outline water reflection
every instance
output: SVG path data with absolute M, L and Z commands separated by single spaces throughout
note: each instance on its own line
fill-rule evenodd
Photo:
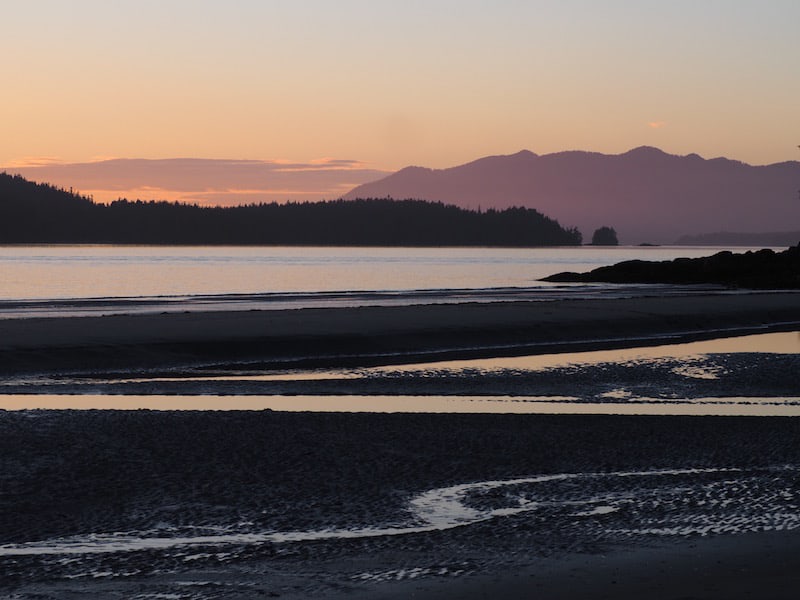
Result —
M 685 358 L 689 360 L 700 355 L 738 353 L 761 353 L 800 354 L 800 332 L 778 332 L 725 338 L 685 343 L 610 350 L 512 357 L 506 357 L 413 364 L 399 366 L 383 367 L 374 370 L 408 371 L 425 370 L 463 370 L 467 369 L 490 370 L 512 369 L 539 370 L 570 366 L 594 365 L 605 363 L 617 363 L 668 358 Z
M 315 381 L 355 379 L 383 373 L 416 373 L 474 371 L 490 371 L 513 370 L 535 371 L 570 366 L 586 366 L 607 363 L 625 363 L 672 358 L 681 358 L 687 361 L 686 371 L 700 377 L 712 376 L 699 373 L 697 365 L 691 364 L 700 356 L 710 354 L 763 353 L 800 354 L 800 332 L 779 332 L 718 339 L 678 344 L 610 350 L 509 357 L 500 357 L 419 363 L 373 367 L 353 370 L 349 369 L 277 370 L 241 370 L 212 373 L 208 371 L 197 375 L 185 373 L 172 377 L 143 377 L 121 378 L 115 382 L 214 382 L 235 381 L 248 382 Z
M 255 410 L 335 412 L 383 412 L 569 414 L 743 415 L 800 415 L 800 390 L 788 369 L 793 369 L 795 355 L 800 355 L 800 331 L 742 336 L 689 343 L 615 350 L 386 366 L 351 370 L 219 370 L 150 377 L 141 374 L 103 379 L 67 379 L 31 382 L 7 387 L 8 394 L 0 395 L 0 409 Z M 761 378 L 730 379 L 755 365 Z M 476 386 L 493 377 L 504 385 L 478 392 Z M 524 375 L 543 371 L 550 379 Z M 677 382 L 669 378 L 670 372 L 681 377 Z M 702 386 L 710 382 L 720 382 L 717 387 Z M 719 355 L 712 361 L 702 360 L 709 355 Z M 553 378 L 564 385 L 553 386 Z
M 716 398 L 699 398 L 690 400 L 647 398 L 628 399 L 624 402 L 578 402 L 576 398 L 561 396 L 490 396 L 472 397 L 450 396 L 356 396 L 348 395 L 306 396 L 302 395 L 292 396 L 144 395 L 20 395 L 0 395 L 0 406 L 7 410 L 47 409 L 52 410 L 74 409 L 81 410 L 206 410 L 215 411 L 238 410 L 270 410 L 292 412 L 438 413 L 481 414 L 603 414 L 650 415 L 800 416 L 800 397 L 772 398 L 742 397 Z

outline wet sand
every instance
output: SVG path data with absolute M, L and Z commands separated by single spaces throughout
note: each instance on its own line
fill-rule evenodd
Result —
M 193 600 L 269 597 L 395 600 L 402 598 L 631 598 L 776 599 L 795 598 L 800 570 L 800 491 L 795 473 L 800 467 L 800 421 L 792 418 L 539 415 L 326 414 L 270 412 L 0 411 L 0 550 L 0 598 L 185 598 Z M 0 373 L 154 369 L 208 363 L 255 362 L 293 364 L 391 363 L 430 357 L 488 356 L 640 345 L 646 341 L 701 339 L 751 331 L 796 329 L 800 318 L 800 295 L 773 293 L 501 304 L 150 315 L 0 321 Z M 14 556 L 13 547 L 73 536 L 96 544 L 96 534 L 124 532 L 135 537 L 235 533 L 335 530 L 408 525 L 410 500 L 432 489 L 466 483 L 560 473 L 579 475 L 579 483 L 520 490 L 519 494 L 548 494 L 536 511 L 501 516 L 515 498 L 504 493 L 473 494 L 471 507 L 497 507 L 497 516 L 462 527 L 410 534 L 286 543 L 230 543 L 81 555 Z M 635 477 L 606 477 L 624 470 L 710 469 L 653 486 Z M 613 512 L 576 513 L 575 501 L 604 509 L 595 498 L 614 498 Z M 795 376 L 775 363 L 779 383 L 795 390 Z M 647 529 L 677 527 L 682 534 L 647 534 Z M 725 534 L 701 535 L 709 523 Z
M 633 549 L 618 549 L 600 554 L 582 554 L 554 559 L 541 559 L 515 570 L 445 582 L 437 581 L 396 583 L 358 597 L 364 600 L 397 600 L 408 598 L 431 600 L 482 600 L 496 598 L 512 600 L 544 599 L 597 600 L 605 599 L 624 600 L 701 600 L 795 600 L 800 582 L 800 532 L 763 532 L 726 537 L 700 538 Z M 356 597 L 350 593 L 330 597 L 342 600 Z
M 683 341 L 760 331 L 795 329 L 800 321 L 800 294 L 774 292 L 638 298 L 473 304 L 311 309 L 302 310 L 156 314 L 71 318 L 0 319 L 0 374 L 51 371 L 100 371 L 106 369 L 160 368 L 179 365 L 254 362 L 315 365 L 376 364 L 435 358 L 455 358 L 540 353 L 640 345 L 660 339 Z
M 796 591 L 800 543 L 797 471 L 800 466 L 800 421 L 791 418 L 522 415 L 402 415 L 251 412 L 33 411 L 0 413 L 0 448 L 3 458 L 0 509 L 0 593 L 19 600 L 39 598 L 189 598 L 194 600 L 268 597 L 357 599 L 448 598 L 787 598 L 786 589 Z M 465 525 L 412 533 L 290 542 L 247 541 L 256 532 L 348 531 L 366 527 L 403 527 L 416 522 L 408 502 L 430 490 L 466 483 L 571 473 L 535 484 L 478 489 L 462 498 L 474 510 L 492 510 L 494 516 Z M 57 548 L 66 537 L 91 548 L 116 531 L 127 539 L 230 534 L 234 539 L 115 552 L 25 555 L 13 550 L 29 542 Z M 528 510 L 512 512 L 518 493 L 535 501 Z M 670 534 L 646 533 L 651 530 L 676 530 Z

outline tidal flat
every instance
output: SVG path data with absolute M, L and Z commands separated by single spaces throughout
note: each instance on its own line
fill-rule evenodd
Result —
M 480 598 L 489 593 L 505 597 L 670 598 L 702 594 L 707 598 L 782 597 L 797 586 L 800 515 L 800 420 L 789 416 L 609 414 L 615 405 L 703 405 L 748 393 L 765 405 L 793 409 L 798 399 L 796 350 L 776 351 L 746 340 L 744 350 L 701 353 L 691 360 L 666 356 L 621 361 L 599 358 L 574 362 L 579 352 L 640 347 L 773 331 L 796 332 L 800 308 L 793 294 L 755 295 L 446 307 L 417 307 L 7 320 L 2 323 L 3 391 L 30 402 L 0 413 L 0 597 L 19 599 L 50 598 Z M 227 410 L 237 400 L 262 395 L 300 400 L 302 392 L 333 400 L 336 394 L 369 399 L 374 392 L 398 399 L 448 397 L 468 402 L 503 395 L 496 404 L 524 404 L 531 395 L 564 394 L 570 404 L 597 407 L 596 414 L 470 414 L 394 411 Z M 170 410 L 169 400 L 214 393 L 217 410 Z M 100 394 L 115 410 L 76 410 L 85 394 Z M 62 410 L 34 409 L 41 393 L 63 399 Z M 149 393 L 163 410 L 124 407 Z
M 784 417 L 688 417 L 596 415 L 482 415 L 295 413 L 268 411 L 11 411 L 0 414 L 3 472 L 0 532 L 0 565 L 4 592 L 11 598 L 64 597 L 154 598 L 166 592 L 192 598 L 307 597 L 367 597 L 401 591 L 410 581 L 436 589 L 522 569 L 537 571 L 537 565 L 657 548 L 691 548 L 697 541 L 721 536 L 754 545 L 765 531 L 796 541 L 799 518 L 800 421 Z

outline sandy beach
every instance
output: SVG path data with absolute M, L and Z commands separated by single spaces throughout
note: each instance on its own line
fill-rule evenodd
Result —
M 683 341 L 770 330 L 794 330 L 800 322 L 800 294 L 773 292 L 609 299 L 445 305 L 309 309 L 302 310 L 123 315 L 97 317 L 12 319 L 0 320 L 0 373 L 55 371 L 98 371 L 125 368 L 156 368 L 203 363 L 257 362 L 313 365 L 378 364 L 444 357 L 469 357 L 543 353 L 641 345 L 658 340 Z

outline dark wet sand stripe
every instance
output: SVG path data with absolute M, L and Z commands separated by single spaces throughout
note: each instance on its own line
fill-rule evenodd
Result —
M 101 317 L 20 319 L 0 321 L 0 373 L 159 367 L 204 362 L 305 360 L 304 364 L 358 364 L 404 362 L 429 358 L 459 358 L 568 351 L 643 345 L 665 339 L 684 341 L 768 330 L 793 330 L 800 324 L 800 293 L 776 293 L 643 298 L 388 307 L 376 307 L 108 316 Z

